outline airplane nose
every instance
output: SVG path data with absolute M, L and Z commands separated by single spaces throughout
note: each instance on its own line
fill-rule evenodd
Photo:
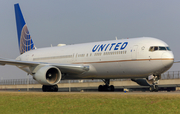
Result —
M 172 52 L 168 51 L 170 52 L 166 52 L 162 54 L 162 64 L 163 64 L 165 68 L 170 68 L 173 64 L 174 60 L 174 56 Z

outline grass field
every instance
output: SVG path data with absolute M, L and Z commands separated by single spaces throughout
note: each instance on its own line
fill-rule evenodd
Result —
M 61 92 L 55 93 L 29 92 L 0 92 L 0 113 L 3 114 L 9 113 L 10 114 L 16 113 L 21 114 L 30 114 L 28 113 L 35 114 L 41 114 L 39 113 L 46 114 L 51 114 L 55 113 L 62 114 L 148 114 L 146 113 L 151 114 L 153 113 L 158 114 L 179 114 L 180 112 L 180 94 L 149 94 L 149 95 L 145 93 L 141 94 L 128 94 L 130 93 L 123 94 L 115 93 L 117 94 L 105 93 L 95 93 L 97 94 L 91 93 L 59 93 Z

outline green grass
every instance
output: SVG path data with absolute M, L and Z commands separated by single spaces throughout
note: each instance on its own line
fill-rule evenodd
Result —
M 119 94 L 101 93 L 97 94 L 89 93 L 59 93 L 61 92 L 55 93 L 40 93 L 36 92 L 36 93 L 32 92 L 28 93 L 24 92 L 1 92 L 0 95 L 0 113 L 3 114 L 9 113 L 10 114 L 14 113 L 23 114 L 33 113 L 34 114 L 51 114 L 55 113 L 62 114 L 148 114 L 146 113 L 151 114 L 153 113 L 158 114 L 179 114 L 180 112 L 180 94 L 149 94 L 151 95 L 145 94 L 137 94 L 133 95 L 128 93 L 126 94 Z

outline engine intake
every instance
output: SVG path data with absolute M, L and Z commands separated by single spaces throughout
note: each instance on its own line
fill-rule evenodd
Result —
M 60 82 L 61 78 L 61 72 L 57 67 L 51 66 L 44 66 L 42 67 L 38 70 L 37 71 L 34 75 L 34 77 L 36 80 L 37 81 L 42 84 L 45 85 L 54 85 Z

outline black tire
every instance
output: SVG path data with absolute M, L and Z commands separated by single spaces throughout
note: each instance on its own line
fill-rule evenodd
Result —
M 54 91 L 54 92 L 58 92 L 58 85 L 54 85 L 54 89 L 53 87 Z
M 112 91 L 114 91 L 114 86 L 112 84 L 110 87 L 111 92 Z
M 45 85 L 42 86 L 42 91 L 45 92 L 47 91 L 47 89 Z
M 44 85 L 42 87 L 42 91 L 45 92 L 57 92 L 58 90 L 58 86 L 56 85 L 52 86 Z
M 107 85 L 104 85 L 103 87 L 103 91 L 109 91 L 110 89 L 111 88 Z
M 149 89 L 151 93 L 152 92 L 154 91 L 154 87 L 152 86 L 151 85 Z
M 158 90 L 158 85 L 155 85 L 155 92 L 158 92 L 159 88 Z
M 103 91 L 103 87 L 104 86 L 100 85 L 99 84 L 98 91 Z

